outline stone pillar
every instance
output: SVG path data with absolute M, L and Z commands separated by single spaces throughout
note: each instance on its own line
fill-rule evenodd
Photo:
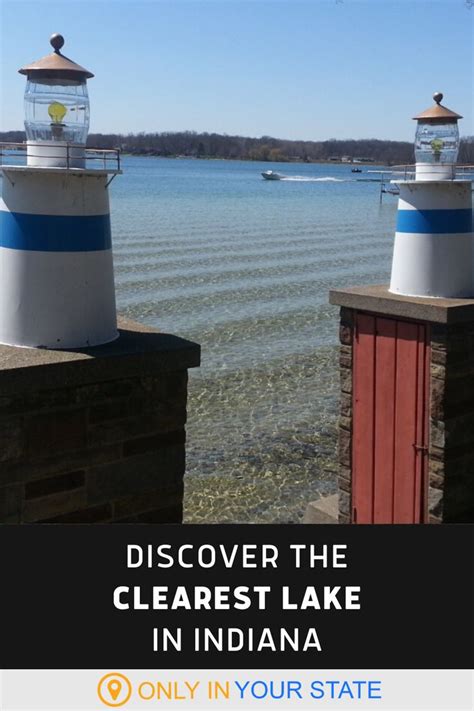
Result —
M 341 306 L 340 317 L 340 380 L 341 386 L 339 432 L 339 523 L 352 523 L 353 352 L 355 315 L 362 313 L 403 321 L 417 322 L 429 325 L 430 360 L 429 369 L 429 434 L 427 472 L 424 497 L 425 519 L 431 523 L 454 522 L 474 522 L 474 300 L 408 297 L 391 294 L 384 285 L 330 291 L 330 303 Z
M 340 411 L 338 432 L 339 436 L 339 473 L 338 480 L 339 502 L 339 523 L 345 524 L 350 523 L 351 513 L 352 439 L 352 416 L 353 412 L 352 401 L 352 395 L 353 329 L 353 310 L 341 307 L 339 334 L 340 345 L 339 354 L 340 380 Z
M 95 523 L 116 522 L 177 523 L 182 521 L 183 480 L 185 465 L 185 434 L 187 383 L 187 369 L 200 365 L 200 350 L 197 344 L 123 320 L 119 320 L 120 338 L 100 347 L 70 351 L 57 351 L 0 346 L 0 523 Z

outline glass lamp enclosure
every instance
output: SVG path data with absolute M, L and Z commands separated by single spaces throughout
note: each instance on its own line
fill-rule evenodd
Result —
M 25 128 L 28 141 L 64 141 L 75 144 L 85 145 L 89 127 L 89 101 L 86 83 L 72 80 L 43 79 L 39 81 L 29 80 L 26 85 L 25 98 Z
M 51 167 L 84 167 L 84 150 L 88 136 L 90 112 L 87 85 L 85 81 L 78 81 L 73 79 L 47 78 L 28 79 L 25 92 L 25 127 L 28 146 L 28 165 Z
M 459 132 L 457 122 L 448 122 L 441 120 L 437 122 L 433 121 L 427 122 L 419 121 L 415 138 L 415 157 L 417 165 L 417 179 L 424 175 L 429 179 L 428 175 L 437 176 L 441 179 L 450 177 L 454 177 L 454 167 L 457 160 L 459 149 Z

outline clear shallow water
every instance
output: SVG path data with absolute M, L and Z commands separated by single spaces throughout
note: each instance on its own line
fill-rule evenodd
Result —
M 300 522 L 308 501 L 335 488 L 336 448 L 338 309 L 327 305 L 329 288 L 388 281 L 396 212 L 396 199 L 387 195 L 380 206 L 378 183 L 356 181 L 369 175 L 351 173 L 350 166 L 180 160 L 124 158 L 124 175 L 116 178 L 111 187 L 118 309 L 129 317 L 202 344 L 202 368 L 190 372 L 186 492 L 185 505 L 187 522 Z M 270 168 L 291 177 L 287 181 L 264 181 L 259 173 Z

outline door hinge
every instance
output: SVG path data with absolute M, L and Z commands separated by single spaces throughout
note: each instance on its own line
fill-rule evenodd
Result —
M 354 507 L 353 510 L 352 518 L 352 522 L 355 524 L 357 524 L 357 508 Z

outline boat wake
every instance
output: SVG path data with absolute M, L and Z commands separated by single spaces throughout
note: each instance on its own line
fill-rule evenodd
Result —
M 348 182 L 347 180 L 326 176 L 328 177 L 321 177 L 315 178 L 317 177 L 297 176 L 286 176 L 281 178 L 282 181 L 287 181 L 310 182 Z

